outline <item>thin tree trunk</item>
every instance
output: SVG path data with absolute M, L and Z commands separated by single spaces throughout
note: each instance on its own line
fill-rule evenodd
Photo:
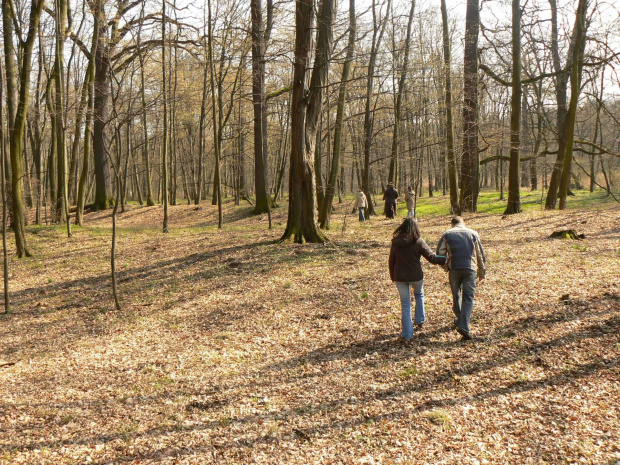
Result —
M 371 189 L 370 156 L 374 123 L 374 114 L 371 114 L 371 104 L 372 98 L 375 93 L 373 88 L 376 63 L 377 57 L 387 22 L 387 17 L 391 7 L 391 0 L 387 0 L 387 6 L 385 15 L 382 25 L 377 24 L 376 9 L 376 0 L 372 0 L 373 28 L 373 34 L 367 74 L 366 97 L 364 119 L 364 161 L 362 181 L 362 188 L 368 200 L 367 216 L 375 215 L 374 203 L 371 200 Z
M 266 190 L 268 185 L 267 174 L 268 151 L 267 128 L 267 117 L 265 87 L 265 51 L 272 27 L 273 9 L 273 0 L 267 0 L 267 19 L 264 32 L 261 0 L 250 0 L 251 11 L 252 59 L 252 96 L 254 115 L 255 184 L 256 202 L 254 212 L 258 214 L 263 213 L 270 213 L 271 202 Z
M 218 113 L 216 104 L 215 87 L 215 69 L 213 59 L 213 36 L 212 25 L 211 0 L 207 0 L 208 10 L 208 49 L 210 68 L 210 76 L 212 92 L 213 125 L 214 141 L 215 163 L 215 169 L 214 180 L 216 184 L 213 191 L 217 193 L 218 219 L 218 229 L 222 229 L 223 220 L 222 207 L 221 177 L 220 174 L 220 150 L 218 124 Z M 221 100 L 221 88 L 219 97 Z M 220 118 L 221 118 L 221 110 L 220 112 Z M 219 121 L 221 125 L 221 119 Z
M 349 33 L 345 60 L 343 68 L 339 90 L 334 135 L 331 167 L 327 184 L 324 201 L 319 216 L 320 227 L 326 230 L 330 230 L 330 220 L 334 196 L 337 185 L 338 174 L 341 170 L 341 165 L 340 161 L 342 146 L 341 140 L 348 81 L 350 74 L 355 50 L 356 28 L 355 0 L 349 0 Z
M 7 235 L 7 205 L 5 169 L 6 165 L 6 143 L 4 129 L 4 112 L 0 111 L 0 159 L 1 183 L 3 212 L 2 213 L 2 234 L 3 256 L 3 280 L 4 304 L 5 314 L 11 313 L 10 303 L 9 282 L 9 270 L 8 253 L 6 237 Z M 0 60 L 0 105 L 4 103 L 3 88 L 4 88 L 3 77 L 4 72 L 2 64 Z M 40 191 L 40 187 L 37 189 Z
M 576 29 L 574 28 L 572 33 L 567 55 L 567 60 L 566 67 L 562 69 L 559 52 L 558 29 L 558 10 L 556 0 L 549 0 L 551 11 L 551 24 L 552 28 L 551 41 L 551 51 L 555 72 L 559 73 L 556 78 L 556 126 L 558 141 L 558 151 L 549 183 L 545 206 L 546 209 L 555 209 L 557 202 L 560 182 L 562 177 L 566 138 L 564 133 L 567 110 L 567 87 L 569 79 L 569 71 L 572 67 L 576 36 Z
M 23 157 L 22 150 L 29 103 L 30 83 L 30 77 L 32 65 L 32 52 L 44 3 L 44 0 L 32 0 L 31 5 L 28 33 L 25 42 L 20 43 L 21 67 L 19 72 L 15 62 L 15 51 L 13 43 L 13 27 L 11 6 L 9 0 L 2 0 L 3 16 L 3 29 L 6 71 L 8 102 L 10 153 L 11 177 L 11 198 L 17 257 L 32 256 L 27 245 L 24 226 L 26 222 L 26 215 L 23 203 Z M 19 78 L 19 93 L 17 91 L 17 78 Z M 19 99 L 13 99 L 18 95 Z
M 64 95 L 64 48 L 66 33 L 67 11 L 67 5 L 66 0 L 55 0 L 56 28 L 56 49 L 54 73 L 55 93 L 56 129 L 57 156 L 58 164 L 58 198 L 62 201 L 57 204 L 57 209 L 62 211 L 61 219 L 66 222 L 68 237 L 71 237 L 71 224 L 69 210 L 68 181 L 68 169 L 66 143 L 66 133 L 65 129 L 66 125 Z
M 559 209 L 562 210 L 567 207 L 567 197 L 570 181 L 574 133 L 577 108 L 579 96 L 581 89 L 581 82 L 583 63 L 583 58 L 586 40 L 586 22 L 587 0 L 579 0 L 576 16 L 574 29 L 575 41 L 570 78 L 571 89 L 569 105 L 565 120 L 565 126 L 563 132 L 564 160 L 562 174 L 559 187 Z
M 479 0 L 467 0 L 466 23 L 464 52 L 463 129 L 463 152 L 461 162 L 461 170 L 460 181 L 461 185 L 460 200 L 460 211 L 465 212 L 476 212 L 479 187 L 479 163 L 478 140 L 478 87 L 477 83 L 478 61 L 479 9 Z
M 163 198 L 163 208 L 164 206 L 162 232 L 168 233 L 168 109 L 167 105 L 166 58 L 165 48 L 166 36 L 166 14 L 165 10 L 166 0 L 162 0 L 162 24 L 161 28 L 162 34 L 162 84 L 163 106 L 163 126 L 162 149 L 162 181 L 161 190 Z
M 398 82 L 398 88 L 396 100 L 394 119 L 394 126 L 392 139 L 391 156 L 390 168 L 388 180 L 391 182 L 397 182 L 398 162 L 398 155 L 399 141 L 400 137 L 399 132 L 401 119 L 403 94 L 407 80 L 412 25 L 415 6 L 415 0 L 410 0 L 411 4 L 408 21 L 404 52 L 403 65 Z
M 521 11 L 519 0 L 512 0 L 512 86 L 510 127 L 511 133 L 510 152 L 508 194 L 507 206 L 504 214 L 513 214 L 521 212 L 520 187 L 520 143 L 521 121 L 521 98 L 522 94 L 521 81 Z
M 460 214 L 460 207 L 458 197 L 458 188 L 456 170 L 456 164 L 454 148 L 454 127 L 452 113 L 451 67 L 451 51 L 447 12 L 446 4 L 445 0 L 441 0 L 442 23 L 443 29 L 443 47 L 444 57 L 445 93 L 446 129 L 446 146 L 448 166 L 448 174 L 450 194 L 451 214 Z
M 146 202 L 147 206 L 153 206 L 155 203 L 153 199 L 150 162 L 149 143 L 145 90 L 144 61 L 143 53 L 140 41 L 142 24 L 142 19 L 144 16 L 144 2 L 141 9 L 141 19 L 137 37 L 137 48 L 140 67 L 141 91 L 141 98 L 142 110 L 141 114 L 142 120 L 143 139 L 142 152 L 145 169 L 146 191 Z

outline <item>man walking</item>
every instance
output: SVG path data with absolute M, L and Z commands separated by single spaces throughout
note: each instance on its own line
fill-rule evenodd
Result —
M 383 199 L 385 202 L 385 212 L 386 218 L 390 219 L 394 219 L 396 214 L 397 208 L 397 199 L 399 195 L 398 191 L 394 187 L 392 182 L 388 182 L 387 188 L 384 193 Z
M 359 212 L 359 221 L 363 222 L 364 221 L 365 221 L 364 211 L 367 206 L 367 199 L 361 187 L 360 187 L 357 194 L 355 201 L 355 208 L 357 208 Z
M 477 232 L 466 227 L 463 220 L 460 216 L 454 216 L 451 221 L 452 227 L 441 236 L 437 248 L 437 255 L 444 255 L 448 257 L 446 266 L 449 270 L 449 280 L 453 297 L 453 311 L 456 317 L 455 324 L 457 332 L 466 340 L 472 339 L 469 324 L 473 308 L 477 277 L 480 281 L 484 279 L 486 270 L 486 258 Z

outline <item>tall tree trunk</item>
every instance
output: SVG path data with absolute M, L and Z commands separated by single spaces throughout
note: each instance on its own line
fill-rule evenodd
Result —
M 68 237 L 71 237 L 71 224 L 69 210 L 68 181 L 68 169 L 66 143 L 66 125 L 64 95 L 65 90 L 64 85 L 64 47 L 66 35 L 67 9 L 67 5 L 66 0 L 55 0 L 56 30 L 55 70 L 54 75 L 55 91 L 56 131 L 57 154 L 58 164 L 58 180 L 59 198 L 61 202 L 57 204 L 57 209 L 62 211 L 61 219 L 66 222 Z
M 450 195 L 451 214 L 460 214 L 460 207 L 458 197 L 458 189 L 456 169 L 456 162 L 454 148 L 454 129 L 452 113 L 451 67 L 451 50 L 446 3 L 445 0 L 441 0 L 443 40 L 445 87 L 446 134 L 446 146 Z
M 366 96 L 364 119 L 364 162 L 362 180 L 362 188 L 368 200 L 367 216 L 376 214 L 372 200 L 371 185 L 370 160 L 370 156 L 374 124 L 374 113 L 371 115 L 372 98 L 375 93 L 373 88 L 374 82 L 374 77 L 377 57 L 387 22 L 388 13 L 391 8 L 391 0 L 387 0 L 387 6 L 382 25 L 377 23 L 377 19 L 376 4 L 376 0 L 372 0 L 373 28 L 373 33 L 367 73 Z
M 520 187 L 521 176 L 520 175 L 520 143 L 521 121 L 521 99 L 522 95 L 521 80 L 521 11 L 519 0 L 512 0 L 512 87 L 510 128 L 511 132 L 508 192 L 508 197 L 507 206 L 504 214 L 513 214 L 521 212 Z
M 215 86 L 215 67 L 213 59 L 213 38 L 212 23 L 211 0 L 208 0 L 208 49 L 210 68 L 210 73 L 213 116 L 213 132 L 215 159 L 215 169 L 214 180 L 215 182 L 214 191 L 217 195 L 218 217 L 218 229 L 222 228 L 223 221 L 220 165 L 221 158 L 220 153 L 220 136 L 218 126 L 221 126 L 221 111 L 218 119 L 218 109 L 216 105 Z M 221 99 L 221 89 L 218 89 L 220 92 L 219 98 Z M 220 111 L 222 106 L 220 102 Z
M 194 202 L 195 205 L 199 205 L 202 196 L 203 186 L 203 178 L 204 162 L 206 155 L 206 141 L 205 132 L 208 90 L 207 90 L 209 67 L 205 59 L 203 74 L 203 80 L 202 93 L 201 108 L 199 122 L 199 151 L 197 169 L 197 181 Z M 204 49 L 206 54 L 207 51 L 206 36 L 204 42 Z
M 479 163 L 478 140 L 478 88 L 477 84 L 478 60 L 479 12 L 479 0 L 467 0 L 464 55 L 463 122 L 463 152 L 461 162 L 461 170 L 460 181 L 461 185 L 460 200 L 461 212 L 476 212 L 479 187 Z
M 30 77 L 32 65 L 32 52 L 44 3 L 44 0 L 32 0 L 30 11 L 29 26 L 26 41 L 20 44 L 21 67 L 19 71 L 15 62 L 15 51 L 13 43 L 13 32 L 12 9 L 10 0 L 2 0 L 3 16 L 3 30 L 8 100 L 9 129 L 11 178 L 11 202 L 17 254 L 19 258 L 31 255 L 27 245 L 24 227 L 26 222 L 26 215 L 23 203 L 23 155 L 22 151 L 24 140 L 25 126 L 28 112 L 30 87 Z M 17 79 L 19 79 L 19 94 L 17 90 Z M 18 95 L 18 100 L 13 99 Z
M 597 99 L 597 105 L 595 123 L 593 139 L 592 140 L 593 144 L 596 144 L 601 121 L 600 118 L 600 114 L 602 107 L 604 91 L 605 78 L 604 74 L 605 68 L 603 68 L 601 72 L 601 80 L 600 93 Z M 591 156 L 590 189 L 590 193 L 593 193 L 596 182 L 596 157 L 593 153 Z M 602 127 L 601 129 L 601 136 L 602 134 Z
M 348 82 L 355 50 L 356 27 L 355 0 L 349 0 L 349 33 L 345 60 L 343 68 L 339 90 L 334 135 L 331 167 L 327 184 L 324 201 L 319 214 L 319 220 L 321 228 L 329 231 L 330 225 L 330 220 L 334 196 L 337 183 L 338 175 L 341 169 L 340 164 L 342 131 Z
M 272 0 L 267 0 L 267 19 L 265 28 L 263 32 L 263 24 L 261 0 L 250 0 L 251 11 L 252 59 L 252 96 L 254 115 L 255 186 L 256 202 L 254 212 L 257 214 L 270 212 L 271 201 L 268 196 L 266 188 L 268 184 L 267 177 L 268 145 L 267 138 L 267 120 L 265 86 L 265 50 L 272 26 L 273 4 Z
M 567 196 L 569 188 L 571 169 L 575 123 L 578 101 L 581 88 L 581 82 L 583 63 L 583 58 L 586 40 L 586 24 L 587 0 L 579 0 L 575 21 L 574 30 L 575 42 L 573 52 L 572 66 L 570 76 L 571 91 L 570 96 L 570 102 L 566 116 L 564 129 L 562 134 L 564 151 L 563 156 L 563 168 L 559 188 L 559 209 L 562 210 L 567 207 Z
M 166 4 L 166 0 L 162 0 L 162 24 L 161 28 L 162 34 L 162 63 L 161 65 L 162 79 L 163 113 L 163 126 L 162 149 L 162 181 L 161 190 L 163 198 L 163 208 L 164 206 L 162 232 L 168 233 L 168 116 L 166 70 L 166 55 L 165 51 L 166 35 L 166 13 L 165 8 Z
M 96 0 L 95 5 L 95 11 L 99 18 L 99 27 L 98 42 L 95 54 L 94 101 L 93 114 L 94 123 L 93 138 L 93 149 L 95 176 L 95 197 L 93 203 L 93 210 L 101 210 L 109 208 L 111 204 L 111 194 L 112 190 L 110 169 L 107 151 L 107 139 L 106 128 L 108 121 L 108 104 L 110 88 L 109 76 L 110 68 L 110 61 L 107 32 L 107 20 L 103 11 L 102 0 Z
M 408 23 L 404 49 L 403 65 L 400 76 L 398 80 L 398 88 L 396 100 L 394 119 L 394 126 L 392 138 L 391 155 L 390 168 L 388 180 L 395 183 L 397 182 L 399 142 L 400 136 L 399 132 L 401 119 L 403 95 L 407 80 L 412 25 L 415 6 L 415 0 L 411 0 L 411 5 L 408 19 Z
M 79 225 L 83 225 L 83 213 L 85 202 L 85 190 L 88 173 L 90 159 L 90 143 L 91 141 L 90 130 L 92 122 L 92 110 L 93 98 L 92 94 L 94 77 L 94 64 L 95 50 L 97 43 L 98 30 L 99 28 L 97 15 L 94 15 L 93 38 L 86 73 L 83 84 L 80 103 L 76 123 L 72 148 L 73 158 L 77 159 L 77 154 L 79 146 L 82 117 L 86 114 L 86 119 L 84 133 L 84 156 L 82 164 L 82 168 L 78 182 L 78 186 L 76 198 L 76 213 L 75 224 Z
M 297 243 L 309 242 L 322 243 L 328 239 L 316 224 L 316 196 L 314 172 L 315 143 L 318 119 L 320 115 L 332 48 L 333 32 L 333 23 L 335 14 L 333 0 L 323 0 L 319 8 L 315 58 L 309 85 L 306 76 L 310 68 L 310 52 L 312 45 L 312 32 L 314 25 L 314 0 L 298 0 L 296 4 L 296 20 L 295 53 L 292 104 L 291 143 L 291 159 L 289 185 L 289 203 L 287 227 L 280 241 L 291 240 Z
M 325 198 L 322 175 L 322 160 L 323 156 L 322 149 L 321 138 L 323 130 L 323 116 L 325 112 L 321 112 L 319 119 L 318 128 L 316 132 L 315 151 L 314 165 L 315 169 L 315 183 L 316 187 L 317 203 L 319 207 L 322 205 Z
M 155 205 L 153 198 L 150 162 L 149 141 L 147 119 L 147 113 L 145 91 L 144 60 L 142 48 L 140 41 L 144 12 L 144 2 L 141 9 L 141 19 L 137 37 L 137 48 L 140 67 L 141 93 L 141 99 L 142 109 L 141 114 L 143 135 L 142 154 L 144 164 L 146 187 L 145 191 L 146 197 L 146 202 L 147 206 L 151 206 Z
M 543 138 L 543 118 L 542 114 L 543 110 L 542 97 L 542 83 L 538 82 L 535 86 L 536 104 L 537 105 L 536 112 L 536 134 L 533 152 L 533 157 L 530 162 L 530 178 L 531 190 L 534 191 L 538 189 L 538 182 L 537 159 L 540 148 Z M 533 115 L 531 115 L 532 121 L 533 126 Z
M 6 162 L 6 144 L 4 128 L 4 112 L 0 110 L 0 177 L 1 175 L 0 183 L 2 203 L 2 236 L 3 258 L 3 283 L 4 303 L 5 315 L 11 312 L 10 304 L 9 281 L 9 268 L 7 242 L 7 213 L 6 178 L 5 174 Z M 3 87 L 4 89 L 3 76 L 4 73 L 2 63 L 0 60 L 0 105 L 4 104 Z M 41 191 L 39 186 L 38 191 Z
M 551 41 L 551 51 L 555 72 L 559 73 L 556 78 L 556 126 L 558 141 L 558 151 L 549 183 L 545 206 L 546 209 L 555 209 L 557 202 L 558 193 L 563 167 L 566 140 L 564 132 L 567 110 L 567 89 L 569 77 L 569 71 L 572 67 L 573 55 L 576 37 L 576 29 L 573 29 L 567 55 L 567 60 L 566 67 L 562 68 L 559 52 L 558 29 L 558 10 L 556 0 L 549 0 L 551 11 L 551 24 L 552 28 Z

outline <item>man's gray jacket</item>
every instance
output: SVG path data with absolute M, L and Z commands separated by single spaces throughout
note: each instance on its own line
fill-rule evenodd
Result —
M 486 270 L 486 258 L 477 232 L 471 229 L 466 228 L 464 224 L 457 224 L 442 235 L 438 243 L 436 255 L 443 255 L 448 257 L 448 261 L 445 266 L 449 269 L 470 269 L 477 272 L 478 278 L 484 278 Z

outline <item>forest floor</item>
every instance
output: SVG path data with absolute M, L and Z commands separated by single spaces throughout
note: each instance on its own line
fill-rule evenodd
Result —
M 212 205 L 170 207 L 170 234 L 160 233 L 162 208 L 133 206 L 119 217 L 117 264 L 122 311 L 114 311 L 109 278 L 110 212 L 91 213 L 69 240 L 61 227 L 27 227 L 34 259 L 9 258 L 13 315 L 0 315 L 0 464 L 174 464 L 400 464 L 507 464 L 620 464 L 620 208 L 615 204 L 561 212 L 541 212 L 539 208 L 505 218 L 495 212 L 467 215 L 467 225 L 479 231 L 488 259 L 488 277 L 478 288 L 472 323 L 473 341 L 465 342 L 452 330 L 451 297 L 445 272 L 424 262 L 427 323 L 411 345 L 399 344 L 400 310 L 397 292 L 389 280 L 387 261 L 391 233 L 398 222 L 375 217 L 362 225 L 350 214 L 342 234 L 345 204 L 337 205 L 329 243 L 322 245 L 276 244 L 286 222 L 286 205 L 274 211 L 274 231 L 267 230 L 266 216 L 251 216 L 249 204 L 237 207 L 226 201 L 224 231 L 215 228 L 216 212 Z M 449 223 L 448 215 L 423 213 L 446 198 L 420 199 L 421 232 L 432 248 Z M 580 241 L 547 239 L 552 231 L 572 227 L 587 237 Z

